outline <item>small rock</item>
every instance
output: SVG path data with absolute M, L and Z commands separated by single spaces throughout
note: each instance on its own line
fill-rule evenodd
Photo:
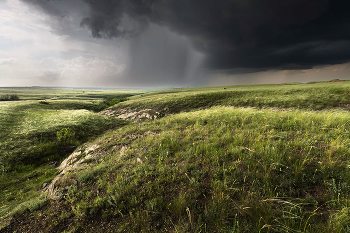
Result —
M 128 146 L 126 145 L 122 147 L 120 151 L 120 155 L 122 156 L 126 153 L 125 152 L 128 148 Z
M 48 164 L 51 166 L 55 167 L 57 165 L 57 161 L 52 161 Z
M 61 192 L 57 191 L 56 191 L 54 196 L 52 196 L 52 199 L 58 201 L 59 201 L 63 198 L 63 194 Z
M 139 158 L 137 158 L 137 162 L 143 164 L 143 161 Z

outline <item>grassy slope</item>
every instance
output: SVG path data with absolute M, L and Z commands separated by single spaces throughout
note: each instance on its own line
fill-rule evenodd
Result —
M 175 113 L 213 106 L 221 105 L 226 106 L 235 106 L 240 107 L 244 106 L 257 107 L 297 108 L 319 110 L 330 107 L 341 107 L 346 109 L 350 109 L 350 82 L 333 83 L 331 82 L 319 82 L 321 83 L 309 84 L 262 85 L 240 86 L 218 87 L 203 88 L 183 89 L 143 94 L 141 98 L 135 98 L 125 102 L 116 105 L 112 108 L 130 108 L 135 109 L 154 108 L 163 111 L 166 107 L 170 113 Z
M 110 156 L 92 170 L 71 174 L 71 180 L 77 179 L 82 185 L 78 188 L 72 185 L 63 203 L 72 207 L 69 215 L 75 226 L 86 230 L 92 227 L 99 227 L 100 222 L 109 222 L 107 230 L 112 226 L 114 230 L 133 232 L 146 231 L 201 232 L 257 232 L 263 228 L 262 232 L 266 232 L 268 228 L 280 231 L 290 228 L 302 231 L 321 232 L 325 229 L 334 231 L 338 224 L 329 221 L 329 217 L 332 212 L 338 210 L 347 211 L 350 173 L 348 167 L 349 148 L 350 144 L 348 134 L 344 133 L 344 127 L 348 127 L 350 118 L 346 112 L 321 113 L 285 111 L 275 110 L 234 109 L 225 107 L 216 107 L 210 109 L 175 115 L 153 122 L 131 125 L 105 135 L 103 140 L 105 149 L 127 145 L 128 149 L 120 159 L 117 149 L 111 151 Z M 55 218 L 58 226 L 67 219 Z M 54 222 L 46 222 L 47 226 L 54 226 Z M 143 163 L 136 162 L 139 158 Z
M 72 180 L 77 180 L 79 185 L 70 185 L 64 199 L 58 202 L 49 200 L 42 209 L 17 216 L 7 230 L 43 230 L 52 232 L 73 231 L 93 231 L 148 232 L 164 231 L 177 232 L 344 232 L 349 230 L 350 220 L 349 195 L 350 187 L 349 152 L 350 146 L 349 131 L 350 117 L 347 110 L 349 102 L 349 82 L 290 85 L 270 85 L 208 88 L 144 94 L 133 100 L 117 104 L 114 108 L 167 108 L 164 113 L 175 113 L 185 110 L 198 109 L 219 105 L 208 109 L 171 115 L 155 121 L 130 124 L 114 131 L 109 132 L 97 140 L 109 155 L 102 160 L 91 163 L 91 169 L 70 174 Z M 255 106 L 260 108 L 238 108 L 224 107 L 231 106 Z M 120 154 L 120 149 L 126 145 L 128 149 Z M 294 107 L 300 110 L 282 109 L 285 107 Z
M 55 168 L 52 164 L 58 163 L 64 159 L 72 150 L 82 143 L 95 137 L 108 129 L 118 127 L 125 124 L 123 121 L 100 115 L 96 113 L 86 110 L 98 107 L 104 97 L 113 96 L 118 96 L 123 97 L 132 93 L 128 92 L 98 91 L 89 92 L 84 90 L 84 95 L 94 95 L 93 98 L 81 98 L 75 97 L 73 101 L 66 97 L 78 96 L 82 91 L 80 90 L 57 90 L 35 89 L 31 88 L 27 89 L 7 89 L 0 89 L 0 95 L 11 93 L 19 94 L 21 101 L 0 101 L 0 108 L 0 218 L 6 215 L 10 212 L 19 204 L 38 196 L 43 183 L 49 182 L 57 173 Z M 56 133 L 64 128 L 70 128 L 75 134 L 73 138 L 69 141 L 58 141 Z M 50 99 L 54 94 L 56 99 L 58 93 L 60 100 Z

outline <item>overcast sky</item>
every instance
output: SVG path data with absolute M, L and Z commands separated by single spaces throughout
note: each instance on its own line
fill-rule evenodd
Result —
M 350 79 L 350 15 L 348 11 L 350 4 L 343 0 L 247 0 L 243 1 L 225 0 L 94 0 L 0 0 L 0 86 L 61 86 L 84 87 L 177 87 L 244 84 L 257 83 L 303 82 L 335 79 Z

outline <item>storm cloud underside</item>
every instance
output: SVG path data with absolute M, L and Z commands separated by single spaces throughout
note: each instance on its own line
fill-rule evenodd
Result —
M 209 70 L 225 70 L 225 72 L 240 73 L 261 71 L 273 69 L 309 69 L 315 66 L 339 64 L 350 62 L 350 16 L 347 12 L 350 6 L 350 2 L 339 0 L 284 0 L 247 0 L 243 1 L 225 0 L 178 0 L 174 1 L 170 0 L 79 0 L 75 1 L 66 1 L 66 5 L 73 4 L 77 10 L 80 3 L 86 10 L 82 14 L 80 26 L 88 29 L 93 37 L 106 39 L 121 38 L 129 40 L 131 45 L 130 54 L 131 69 L 129 74 L 135 75 L 146 74 L 146 76 L 164 76 L 166 68 L 171 76 L 179 76 L 183 77 L 191 73 L 183 62 L 188 60 L 193 52 L 203 55 L 203 67 Z M 54 2 L 65 2 L 60 0 L 23 0 L 43 9 L 49 14 L 64 18 L 64 13 L 53 9 L 48 5 Z M 160 43 L 156 42 L 158 37 L 168 38 L 169 44 Z M 178 39 L 169 39 L 170 32 Z M 146 37 L 146 42 L 139 40 Z M 155 70 L 157 66 L 163 68 Z M 60 30 L 65 30 L 63 25 Z M 162 56 L 161 46 L 164 51 Z
M 312 0 L 308 1 L 300 0 L 267 0 L 263 1 L 257 0 L 236 1 L 222 0 L 215 1 L 207 0 L 179 0 L 175 1 L 165 0 L 151 0 L 147 1 L 139 0 L 132 1 L 120 0 L 83 0 L 89 7 L 89 15 L 82 20 L 82 26 L 88 27 L 94 37 L 103 37 L 107 38 L 123 36 L 134 36 L 141 32 L 146 26 L 146 22 L 161 25 L 189 38 L 196 49 L 207 55 L 206 66 L 213 69 L 256 68 L 260 69 L 281 68 L 289 69 L 300 68 L 305 69 L 316 65 L 337 64 L 349 61 L 350 55 L 350 16 L 347 12 L 350 6 L 348 1 L 335 0 L 331 1 L 323 0 Z M 125 29 L 121 24 L 124 13 L 134 20 L 136 27 Z

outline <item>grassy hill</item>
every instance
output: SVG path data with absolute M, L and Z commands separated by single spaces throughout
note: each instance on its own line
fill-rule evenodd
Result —
M 124 102 L 114 106 L 114 108 L 129 108 L 136 109 L 153 108 L 161 110 L 168 107 L 172 113 L 177 113 L 183 111 L 188 111 L 200 108 L 205 108 L 213 106 L 221 106 L 252 107 L 265 108 L 269 107 L 284 108 L 293 108 L 319 110 L 327 108 L 342 107 L 340 108 L 349 109 L 350 93 L 349 86 L 349 82 L 320 82 L 318 83 L 304 84 L 298 83 L 267 85 L 254 85 L 236 86 L 222 87 L 200 88 L 174 90 L 143 94 L 141 98 L 131 98 L 129 102 Z
M 13 211 L 19 204 L 38 196 L 43 183 L 48 182 L 57 174 L 55 167 L 58 164 L 78 146 L 104 132 L 108 129 L 119 127 L 127 123 L 121 120 L 101 115 L 91 110 L 98 110 L 105 105 L 105 98 L 117 97 L 121 98 L 140 93 L 103 91 L 90 91 L 86 94 L 84 90 L 67 90 L 26 88 L 16 89 L 6 88 L 0 90 L 0 95 L 14 94 L 19 97 L 19 101 L 0 101 L 0 217 L 2 218 Z M 86 97 L 92 95 L 92 98 Z
M 101 104 L 102 99 L 84 99 L 69 94 L 65 100 L 47 100 L 48 104 L 41 103 L 36 100 L 0 103 L 2 127 L 10 133 L 2 136 L 0 161 L 4 166 L 0 181 L 0 214 L 3 223 L 0 232 L 226 232 L 350 232 L 350 160 L 350 134 L 349 130 L 350 82 L 321 82 L 312 84 L 258 85 L 185 89 L 130 94 L 129 100 L 119 103 L 109 108 L 134 110 L 151 109 L 159 111 L 164 117 L 152 121 L 136 122 L 125 121 L 93 112 L 94 106 Z M 95 157 L 85 160 L 83 167 L 63 173 L 56 187 L 62 191 L 61 197 L 54 200 L 39 192 L 43 183 L 49 183 L 58 174 L 53 161 L 62 162 L 77 146 L 83 158 L 88 153 L 94 153 Z M 92 144 L 99 146 L 94 152 L 83 152 L 85 147 Z

